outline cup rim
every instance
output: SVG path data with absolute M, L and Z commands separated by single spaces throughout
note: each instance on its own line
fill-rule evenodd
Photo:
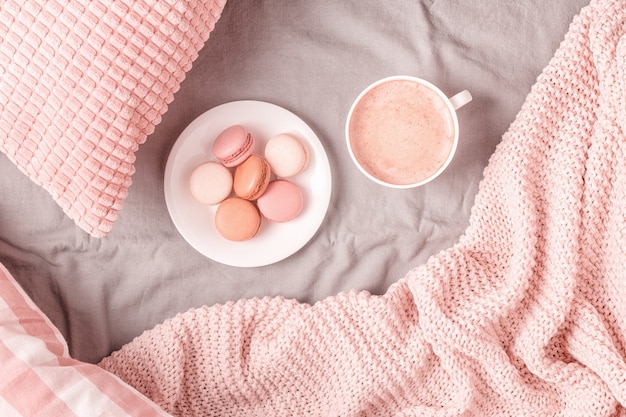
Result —
M 376 80 L 363 89 L 355 99 L 352 104 L 347 115 L 345 126 L 345 135 L 347 147 L 351 158 L 356 167 L 368 178 L 374 182 L 387 187 L 401 189 L 415 188 L 426 184 L 432 181 L 440 175 L 449 165 L 455 155 L 459 139 L 459 126 L 457 113 L 450 100 L 436 85 L 424 79 L 418 77 L 407 75 L 392 75 Z M 426 86 L 439 95 L 443 100 L 451 114 L 454 126 L 454 138 L 452 146 L 448 156 L 443 164 L 432 174 L 426 178 L 417 182 L 406 184 L 396 184 L 384 181 L 376 177 L 366 170 L 361 164 L 354 153 L 350 139 L 350 125 L 353 113 L 359 103 L 366 94 L 379 85 L 392 81 L 412 81 Z

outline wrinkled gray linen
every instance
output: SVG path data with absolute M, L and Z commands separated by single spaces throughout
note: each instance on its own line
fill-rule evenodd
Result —
M 483 169 L 537 77 L 552 56 L 573 18 L 589 0 L 513 1 L 476 0 L 467 2 L 453 0 L 339 1 L 229 0 L 215 29 L 160 124 L 137 153 L 136 169 L 129 195 L 111 234 L 102 239 L 91 238 L 66 217 L 49 195 L 24 176 L 5 156 L 0 156 L 0 259 L 67 338 L 73 357 L 94 363 L 156 324 L 190 308 L 245 298 L 278 295 L 309 303 L 353 289 L 381 294 L 411 268 L 456 242 L 465 229 Z M 285 260 L 264 267 L 240 268 L 218 264 L 195 251 L 179 234 L 168 214 L 163 191 L 163 176 L 169 151 L 184 128 L 201 113 L 221 103 L 248 99 L 272 102 L 297 114 L 317 133 L 329 157 L 333 186 L 329 210 L 321 226 L 307 245 Z M 400 190 L 385 188 L 366 179 L 351 162 L 344 138 L 345 119 L 351 103 L 361 90 L 379 78 L 401 74 L 423 77 L 439 86 L 449 96 L 467 88 L 475 99 L 459 111 L 460 139 L 458 150 L 449 168 L 434 181 L 418 189 Z

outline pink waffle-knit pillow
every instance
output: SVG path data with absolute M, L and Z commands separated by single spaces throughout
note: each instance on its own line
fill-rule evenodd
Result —
M 135 152 L 157 125 L 218 19 L 227 0 L 1 0 L 0 5 L 0 149 L 23 172 L 49 192 L 66 213 L 82 228 L 95 237 L 102 237 L 111 230 L 128 192 L 134 170 Z

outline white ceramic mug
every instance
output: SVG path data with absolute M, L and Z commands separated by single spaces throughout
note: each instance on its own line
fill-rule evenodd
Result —
M 447 167 L 455 154 L 459 137 L 459 128 L 456 110 L 473 100 L 471 95 L 466 89 L 449 98 L 438 88 L 428 81 L 410 76 L 393 76 L 376 81 L 361 92 L 352 105 L 347 117 L 346 128 L 346 141 L 351 158 L 362 173 L 375 182 L 392 188 L 408 188 L 420 186 L 431 181 L 442 173 Z

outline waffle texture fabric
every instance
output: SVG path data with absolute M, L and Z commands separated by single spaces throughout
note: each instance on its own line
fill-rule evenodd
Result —
M 622 0 L 594 0 L 576 16 L 557 52 L 537 80 L 518 115 L 489 161 L 470 218 L 470 225 L 457 243 L 411 271 L 379 297 L 360 291 L 347 292 L 311 305 L 280 298 L 251 299 L 189 310 L 155 326 L 103 360 L 100 365 L 125 380 L 173 415 L 234 416 L 306 415 L 341 416 L 626 416 L 626 135 L 626 2 Z
M 0 149 L 18 168 L 46 190 L 77 225 L 95 237 L 102 237 L 111 230 L 127 195 L 134 169 L 135 153 L 157 125 L 220 16 L 226 0 L 1 0 L 0 5 Z

